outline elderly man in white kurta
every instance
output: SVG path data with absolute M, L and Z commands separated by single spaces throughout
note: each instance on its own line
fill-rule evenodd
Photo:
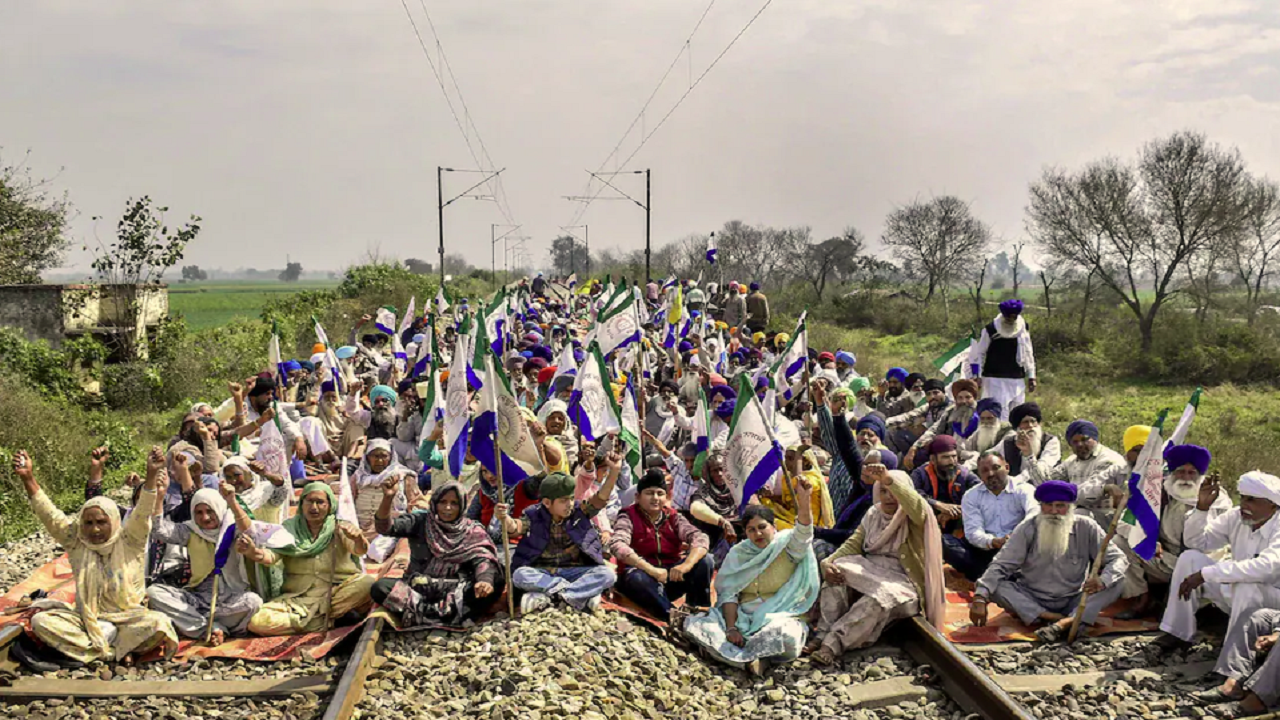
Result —
M 1157 639 L 1157 646 L 1168 648 L 1191 641 L 1197 630 L 1195 612 L 1208 601 L 1230 614 L 1229 634 L 1260 608 L 1280 608 L 1280 516 L 1275 512 L 1280 504 L 1280 478 L 1255 470 L 1242 476 L 1239 481 L 1240 506 L 1211 520 L 1210 511 L 1220 492 L 1219 483 L 1212 477 L 1203 480 L 1196 506 L 1186 517 L 1184 532 L 1185 550 L 1179 558 L 1172 578 L 1171 595 L 1160 628 L 1170 636 Z M 1230 558 L 1216 562 L 1206 554 L 1230 545 Z M 1214 672 L 1229 675 L 1221 656 Z
M 1075 485 L 1078 490 L 1077 510 L 1082 511 L 1105 525 L 1109 519 L 1110 501 L 1105 491 L 1106 487 L 1128 478 L 1128 463 L 1123 455 L 1099 443 L 1100 432 L 1095 423 L 1085 419 L 1077 419 L 1069 424 L 1066 431 L 1066 439 L 1072 452 L 1061 464 L 1052 467 L 1042 463 L 1032 463 L 1021 477 L 1035 487 L 1049 480 L 1065 481 Z

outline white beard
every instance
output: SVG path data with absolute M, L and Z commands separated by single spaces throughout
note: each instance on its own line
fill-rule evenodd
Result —
M 924 391 L 913 391 L 908 394 L 914 404 L 917 406 L 925 399 L 925 395 Z
M 1038 426 L 1028 431 L 1028 435 L 1030 442 L 1030 453 L 1024 454 L 1024 458 L 1030 460 L 1034 460 L 1038 458 L 1043 447 L 1043 428 Z M 1022 431 L 1014 431 L 1019 433 Z
M 1058 516 L 1041 514 L 1036 516 L 1037 530 L 1037 553 L 1055 560 L 1064 556 L 1068 549 L 1071 535 L 1074 526 L 1075 512 L 1074 507 L 1065 515 Z
M 986 425 L 980 423 L 972 439 L 974 450 L 979 453 L 985 452 L 994 446 L 1000 428 L 1000 424 Z
M 1165 479 L 1164 488 L 1171 498 L 1176 501 L 1185 505 L 1195 505 L 1198 499 L 1201 482 L 1203 481 L 1203 476 L 1199 477 L 1196 481 L 1189 483 L 1184 483 L 1176 480 L 1171 476 Z
M 875 450 L 875 446 L 870 444 L 865 444 L 861 442 L 858 442 L 858 446 L 861 455 L 865 458 L 867 454 Z
M 1012 323 L 1005 320 L 1004 314 L 999 314 L 995 320 L 994 324 L 999 336 L 1006 338 L 1016 338 L 1025 328 L 1025 322 L 1019 314 Z

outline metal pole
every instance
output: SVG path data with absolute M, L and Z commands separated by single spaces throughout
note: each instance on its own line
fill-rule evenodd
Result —
M 495 285 L 495 291 L 497 288 L 496 265 L 495 256 L 496 258 L 496 241 L 495 237 L 496 233 L 496 224 L 491 224 L 491 279 Z
M 444 253 L 443 207 L 442 178 L 443 168 L 438 166 L 437 180 L 438 194 L 438 219 L 439 241 L 439 265 L 440 286 L 443 290 L 445 284 Z
M 589 241 L 589 225 L 584 225 L 584 240 L 586 252 L 585 275 L 584 281 L 590 277 L 591 267 L 591 261 Z
M 646 242 L 645 254 L 646 262 L 646 277 L 645 282 L 648 283 L 651 279 L 651 272 L 650 263 L 651 249 L 650 245 L 651 233 L 651 170 L 646 168 L 646 199 L 645 203 L 646 217 L 646 234 L 645 238 Z

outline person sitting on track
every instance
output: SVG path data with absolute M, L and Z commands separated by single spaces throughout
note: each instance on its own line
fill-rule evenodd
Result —
M 1129 562 L 1123 598 L 1138 598 L 1137 604 L 1119 617 L 1134 618 L 1144 615 L 1153 604 L 1149 584 L 1157 584 L 1162 590 L 1162 596 L 1166 594 L 1179 558 L 1186 547 L 1185 540 L 1187 518 L 1196 506 L 1200 488 L 1212 457 L 1206 448 L 1185 444 L 1166 447 L 1163 454 L 1170 472 L 1164 479 L 1161 509 L 1160 533 L 1153 558 L 1147 561 L 1134 554 L 1127 542 L 1120 542 Z M 1228 512 L 1234 507 L 1228 495 L 1220 493 L 1208 511 L 1209 521 Z
M 856 533 L 822 564 L 822 573 L 827 583 L 819 596 L 819 618 L 807 649 L 814 651 L 811 660 L 816 665 L 831 665 L 847 650 L 873 645 L 891 622 L 924 612 L 932 624 L 941 626 L 944 586 L 940 529 L 930 507 L 913 488 L 906 472 L 888 470 L 882 465 L 868 465 L 866 471 L 872 480 L 876 507 L 866 513 Z
M 1225 639 L 1219 665 L 1223 667 L 1227 678 L 1221 686 L 1194 694 L 1195 699 L 1204 705 L 1213 705 L 1234 700 L 1238 701 L 1225 716 L 1235 718 L 1262 714 L 1280 704 L 1280 653 L 1274 649 L 1280 638 L 1280 609 L 1261 609 L 1256 611 L 1243 622 L 1232 625 Z
M 238 532 L 252 531 L 252 520 L 236 502 L 235 486 L 223 482 L 219 492 L 206 488 L 196 492 L 191 502 L 191 519 L 183 523 L 177 523 L 162 517 L 153 520 L 152 539 L 185 548 L 191 564 L 191 577 L 183 588 L 156 583 L 147 587 L 146 594 L 151 609 L 164 613 L 182 636 L 202 640 L 209 636 L 211 646 L 221 645 L 228 634 L 241 634 L 246 630 L 249 620 L 262 605 L 262 598 L 252 590 L 244 558 L 236 553 L 230 553 L 217 584 L 218 593 L 211 632 L 209 626 L 216 576 L 214 572 L 216 551 L 223 538 L 223 521 L 232 516 L 229 505 L 234 503 L 237 511 L 234 515 Z M 187 472 L 186 466 L 181 464 L 176 468 L 179 475 Z
M 617 587 L 620 592 L 655 617 L 665 621 L 670 615 L 673 601 L 685 596 L 688 605 L 707 608 L 711 603 L 710 591 L 715 562 L 708 555 L 709 539 L 668 503 L 666 476 L 660 469 L 650 468 L 637 484 L 636 502 L 618 515 L 609 544 L 611 553 L 622 569 Z
M 1042 413 L 1038 403 L 1028 402 L 1012 408 L 1009 418 L 1013 432 L 1005 435 L 1002 441 L 994 447 L 1008 463 L 1010 475 L 1025 482 L 1029 477 L 1029 469 L 1032 464 L 1039 464 L 1043 466 L 1040 472 L 1044 474 L 1061 461 L 1061 443 L 1057 437 L 1044 431 L 1042 424 Z
M 713 451 L 707 458 L 703 467 L 706 476 L 694 496 L 689 512 L 694 520 L 694 525 L 708 537 L 711 554 L 719 568 L 732 546 L 736 544 L 743 531 L 736 501 L 727 476 L 724 451 Z
M 1081 620 L 1086 625 L 1093 624 L 1101 611 L 1119 598 L 1127 563 L 1123 553 L 1115 543 L 1108 544 L 1099 574 L 1092 577 L 1090 570 L 1104 540 L 1104 531 L 1092 518 L 1075 512 L 1076 486 L 1066 482 L 1051 480 L 1036 487 L 1035 498 L 1040 504 L 1040 515 L 1017 526 L 978 582 L 970 609 L 970 620 L 977 626 L 985 625 L 988 618 L 988 602 L 993 599 L 1003 608 L 1014 613 L 1026 624 L 1045 623 L 1035 634 L 1046 643 L 1066 638 L 1082 593 L 1089 596 Z
M 400 615 L 401 625 L 407 627 L 429 623 L 455 625 L 478 618 L 501 596 L 505 581 L 495 546 L 483 525 L 462 515 L 463 490 L 457 482 L 449 482 L 434 491 L 430 499 L 430 509 L 392 517 L 392 506 L 399 490 L 395 480 L 389 478 L 383 484 L 383 500 L 375 515 L 375 527 L 382 536 L 409 539 L 410 554 L 409 565 L 401 579 L 385 578 L 373 583 L 370 594 L 375 602 Z
M 415 472 L 400 464 L 389 440 L 384 439 L 370 439 L 365 448 L 364 456 L 357 470 L 350 478 L 360 529 L 371 538 L 374 532 L 375 514 L 382 502 L 383 496 L 382 488 L 388 481 L 394 479 L 399 487 L 394 510 L 398 514 L 407 512 L 414 507 L 420 495 Z
M 1104 497 L 1108 492 L 1104 489 L 1118 478 L 1127 479 L 1129 466 L 1124 456 L 1099 443 L 1099 429 L 1093 422 L 1083 419 L 1077 419 L 1069 424 L 1066 431 L 1066 439 L 1074 454 L 1058 465 L 1050 466 L 1044 463 L 1033 463 L 1026 471 L 1024 478 L 1035 487 L 1049 480 L 1069 482 L 1077 487 L 1078 493 L 1077 510 L 1083 511 L 1102 523 L 1109 519 L 1106 512 L 1097 512 L 1108 507 Z
M 1034 499 L 1034 488 L 1010 478 L 1006 461 L 992 449 L 983 454 L 976 467 L 982 482 L 966 491 L 961 502 L 964 525 L 963 547 L 966 557 L 957 568 L 975 582 L 985 572 L 991 561 L 1008 540 L 1014 529 L 1026 518 L 1038 514 L 1039 506 Z
M 623 460 L 620 452 L 615 448 L 605 457 L 606 481 L 588 501 L 576 503 L 573 497 L 576 483 L 567 475 L 558 472 L 547 475 L 540 485 L 540 503 L 529 507 L 519 519 L 508 517 L 508 506 L 504 503 L 495 507 L 495 520 L 506 524 L 508 536 L 522 536 L 512 557 L 512 585 L 526 593 L 521 600 L 521 615 L 547 608 L 556 598 L 583 612 L 596 612 L 600 606 L 601 594 L 616 583 L 616 572 L 605 562 L 600 534 L 592 522 L 593 517 L 604 509 L 615 487 Z
M 771 483 L 757 496 L 761 503 L 772 510 L 776 519 L 774 523 L 778 529 L 789 529 L 795 525 L 798 514 L 798 494 L 793 486 L 801 476 L 807 480 L 811 491 L 811 515 L 815 528 L 831 528 L 835 521 L 829 490 L 812 447 L 802 442 L 788 447 L 783 458 L 789 472 L 778 472 Z
M 68 517 L 56 507 L 34 478 L 34 464 L 25 449 L 16 453 L 12 466 L 30 500 L 33 512 L 52 538 L 66 549 L 74 580 L 76 597 L 75 607 L 52 600 L 31 618 L 31 632 L 45 647 L 38 647 L 24 635 L 14 646 L 16 659 L 40 671 L 104 660 L 127 661 L 158 646 L 171 658 L 179 646 L 172 622 L 164 614 L 144 608 L 144 578 L 152 521 L 152 509 L 157 506 L 157 487 L 164 473 L 165 457 L 159 447 L 153 447 L 148 457 L 146 479 L 138 498 L 137 510 L 122 521 L 118 505 L 104 497 L 97 497 L 85 503 L 76 517 Z
M 291 488 L 284 477 L 272 473 L 259 462 L 250 462 L 241 456 L 232 456 L 224 463 L 222 473 L 224 483 L 229 483 L 235 490 L 239 500 L 250 514 L 253 520 L 277 524 L 282 523 L 284 513 L 290 499 Z
M 928 446 L 929 462 L 915 469 L 911 475 L 915 490 L 923 496 L 942 524 L 944 561 L 961 573 L 971 573 L 969 553 L 961 537 L 963 533 L 962 498 L 969 489 L 980 484 L 979 479 L 967 468 L 960 464 L 956 439 L 950 435 L 936 435 Z
M 784 662 L 798 658 L 805 644 L 808 628 L 802 616 L 810 610 L 819 595 L 821 580 L 812 546 L 813 530 L 811 495 L 813 491 L 807 478 L 801 477 L 794 480 L 799 509 L 794 529 L 778 531 L 774 523 L 773 511 L 763 505 L 750 505 L 743 513 L 746 537 L 731 549 L 715 579 L 716 605 L 707 613 L 688 617 L 682 630 L 702 650 L 718 661 L 761 675 L 767 662 Z
M 1237 485 L 1241 505 L 1210 520 L 1210 514 L 1220 492 L 1219 482 L 1212 476 L 1201 483 L 1196 506 L 1187 516 L 1183 536 L 1186 546 L 1175 567 L 1171 584 L 1171 595 L 1159 627 L 1167 634 L 1153 641 L 1158 648 L 1167 649 L 1187 646 L 1197 631 L 1196 613 L 1203 604 L 1211 603 L 1230 615 L 1228 634 L 1232 633 L 1259 608 L 1280 608 L 1280 512 L 1280 477 L 1254 470 L 1241 476 Z M 1215 562 L 1208 554 L 1230 545 L 1230 558 Z M 1230 676 L 1221 656 L 1214 671 Z
M 371 605 L 370 590 L 375 578 L 364 573 L 360 558 L 368 551 L 368 543 L 359 527 L 336 519 L 336 500 L 330 486 L 323 482 L 313 482 L 303 487 L 299 512 L 284 522 L 284 528 L 293 536 L 293 542 L 285 547 L 272 549 L 260 548 L 248 534 L 238 537 L 236 549 L 250 561 L 267 566 L 283 565 L 282 595 L 263 598 L 267 601 L 250 620 L 248 631 L 259 636 L 289 635 L 326 631 L 336 623 L 360 620 Z

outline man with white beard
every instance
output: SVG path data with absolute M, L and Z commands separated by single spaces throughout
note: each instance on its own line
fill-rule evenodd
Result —
M 1149 583 L 1167 586 L 1172 578 L 1179 558 L 1185 547 L 1184 536 L 1187 517 L 1197 502 L 1201 485 L 1211 460 L 1211 453 L 1203 447 L 1187 444 L 1169 446 L 1164 451 L 1164 459 L 1170 471 L 1164 481 L 1164 495 L 1161 506 L 1160 535 L 1152 561 L 1144 560 L 1133 553 L 1127 542 L 1122 544 L 1129 562 L 1122 598 L 1138 598 L 1137 604 L 1121 615 L 1138 617 L 1147 611 L 1152 601 Z M 1209 508 L 1208 515 L 1211 520 L 1232 510 L 1231 498 L 1221 493 Z
M 978 340 L 970 351 L 969 362 L 972 377 L 981 379 L 983 396 L 995 399 L 1008 411 L 1024 402 L 1026 391 L 1034 392 L 1037 387 L 1035 359 L 1030 334 L 1022 316 L 1023 304 L 1021 300 L 1011 299 L 999 303 L 1000 314 L 984 328 Z
M 1040 503 L 1040 515 L 1018 525 L 976 585 L 975 596 L 970 608 L 970 620 L 979 627 L 986 624 L 990 600 L 1019 617 L 1024 624 L 1045 623 L 1035 634 L 1043 641 L 1051 642 L 1066 638 L 1082 593 L 1089 595 L 1082 620 L 1085 625 L 1093 624 L 1101 611 L 1120 598 L 1127 564 L 1123 552 L 1114 544 L 1108 544 L 1098 578 L 1090 575 L 1091 566 L 1101 547 L 1106 533 L 1090 516 L 1075 513 L 1076 486 L 1063 481 L 1047 481 L 1036 488 L 1034 499 Z
M 966 440 L 976 433 L 979 422 L 977 408 L 979 389 L 975 381 L 968 379 L 961 379 L 951 383 L 950 390 L 954 403 L 949 409 L 937 415 L 935 419 L 915 441 L 903 458 L 904 466 L 913 470 L 917 461 L 924 459 L 920 451 L 928 447 L 936 436 L 949 435 L 955 438 L 958 443 Z M 893 418 L 888 424 L 893 427 Z M 930 406 L 935 402 L 931 397 Z
M 1231 638 L 1258 608 L 1280 608 L 1280 520 L 1276 512 L 1280 499 L 1280 477 L 1254 470 L 1241 476 L 1237 486 L 1240 497 L 1240 506 L 1211 519 L 1210 513 L 1220 493 L 1219 483 L 1213 476 L 1202 480 L 1195 508 L 1187 515 L 1183 535 L 1186 548 L 1177 560 L 1171 584 L 1171 595 L 1160 626 L 1166 634 L 1153 642 L 1159 649 L 1172 649 L 1189 645 L 1197 630 L 1196 613 L 1204 604 L 1211 603 L 1230 615 L 1227 634 Z M 1233 676 L 1228 664 L 1229 648 L 1225 647 L 1214 671 L 1229 678 Z M 1230 545 L 1230 558 L 1216 561 L 1207 554 Z
M 983 398 L 977 402 L 978 426 L 977 430 L 967 438 L 957 438 L 961 462 L 971 470 L 976 468 L 980 456 L 1000 443 L 1011 430 L 1011 425 L 1002 421 L 1004 409 L 998 402 L 990 398 Z
M 994 448 L 1008 463 L 1010 476 L 1020 480 L 1028 480 L 1030 465 L 1040 465 L 1042 475 L 1061 462 L 1061 442 L 1057 436 L 1045 432 L 1042 425 L 1042 413 L 1037 403 L 1028 402 L 1017 406 L 1010 412 L 1009 421 L 1013 432 L 1006 434 L 1001 442 Z
M 866 457 L 868 453 L 879 449 L 889 450 L 884 444 L 886 432 L 886 427 L 883 417 L 877 411 L 864 416 L 857 421 L 855 427 L 855 440 L 861 456 Z

